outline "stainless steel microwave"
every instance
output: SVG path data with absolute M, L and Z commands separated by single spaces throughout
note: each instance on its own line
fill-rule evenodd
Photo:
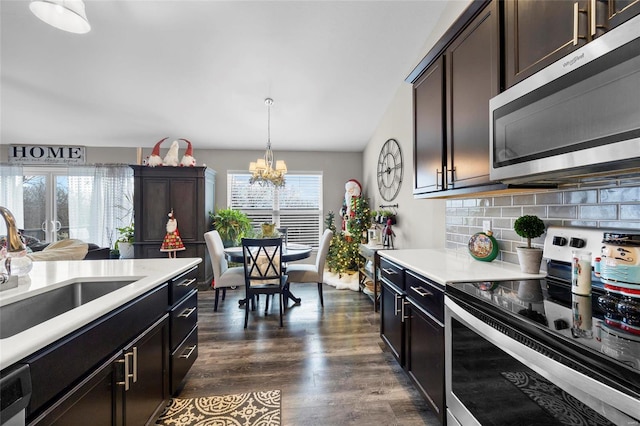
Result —
M 640 16 L 637 16 L 498 95 L 490 100 L 490 180 L 514 184 L 535 183 L 557 183 L 587 179 L 596 176 L 622 176 L 629 173 L 640 173 Z

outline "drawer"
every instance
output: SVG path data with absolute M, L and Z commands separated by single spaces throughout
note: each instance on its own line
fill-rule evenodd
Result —
M 170 378 L 171 376 L 170 391 L 171 395 L 175 395 L 180 390 L 182 382 L 198 355 L 198 329 L 197 325 L 189 334 L 188 336 L 175 351 L 171 353 L 170 364 Z
M 380 277 L 389 283 L 394 285 L 401 290 L 405 290 L 404 269 L 397 265 L 382 257 L 380 259 Z
M 197 323 L 197 299 L 198 293 L 196 289 L 192 293 L 176 306 L 171 309 L 170 314 L 170 330 L 171 335 L 170 340 L 171 350 L 174 350 L 185 338 Z
M 194 289 L 197 288 L 197 279 L 198 269 L 197 266 L 172 279 L 170 286 L 170 296 L 169 305 L 171 306 L 177 303 L 185 296 Z
M 405 279 L 407 296 L 413 303 L 422 308 L 442 324 L 444 323 L 444 288 L 438 284 L 428 280 L 425 278 L 415 274 L 408 270 Z

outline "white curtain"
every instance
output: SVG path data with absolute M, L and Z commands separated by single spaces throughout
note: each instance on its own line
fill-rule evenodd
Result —
M 90 166 L 69 167 L 69 218 L 70 238 L 75 238 L 91 242 L 103 247 L 112 247 L 117 238 L 117 229 L 133 223 L 133 170 L 126 165 L 107 165 L 98 164 Z
M 0 206 L 7 208 L 13 215 L 16 220 L 17 228 L 24 228 L 23 189 L 23 171 L 22 166 L 3 164 L 0 165 Z M 6 226 L 4 220 L 0 220 L 0 235 L 6 235 Z

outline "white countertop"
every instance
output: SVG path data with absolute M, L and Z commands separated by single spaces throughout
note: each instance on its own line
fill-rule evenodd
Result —
M 519 265 L 498 261 L 487 262 L 475 260 L 468 252 L 463 251 L 428 249 L 403 249 L 399 250 L 383 250 L 377 251 L 381 256 L 410 270 L 443 285 L 455 282 L 512 280 L 535 279 L 544 278 L 547 273 L 543 271 L 538 274 L 530 274 L 522 272 Z
M 200 263 L 202 258 L 184 258 L 168 259 L 159 259 L 55 261 L 34 262 L 32 271 L 25 277 L 19 277 L 19 287 L 0 291 L 0 309 L 4 305 L 61 287 L 73 281 L 129 280 L 134 279 L 133 283 L 89 302 L 15 335 L 0 340 L 0 370 L 22 359 L 40 349 L 151 290 L 160 284 Z M 3 322 L 12 320 L 4 317 L 0 319 L 0 328 Z

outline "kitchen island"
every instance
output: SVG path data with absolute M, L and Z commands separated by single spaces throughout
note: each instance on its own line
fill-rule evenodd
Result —
M 33 387 L 26 413 L 27 424 L 64 424 L 86 415 L 88 409 L 106 417 L 97 424 L 143 424 L 157 414 L 170 394 L 175 393 L 197 355 L 197 266 L 202 260 L 198 258 L 152 259 L 36 262 L 28 277 L 21 277 L 17 288 L 0 291 L 0 369 L 3 375 L 19 366 L 28 366 Z M 43 305 L 52 312 L 40 322 L 24 325 L 15 322 L 27 322 L 39 317 Z M 95 401 L 101 401 L 102 405 L 97 408 Z

